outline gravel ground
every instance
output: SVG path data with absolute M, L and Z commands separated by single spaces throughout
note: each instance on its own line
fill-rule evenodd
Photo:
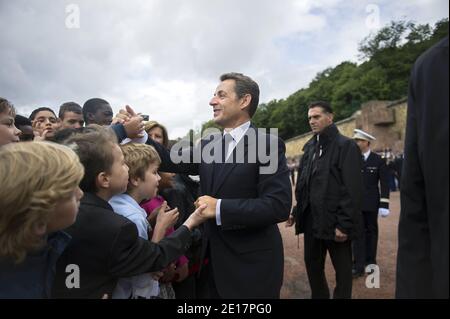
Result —
M 400 206 L 399 192 L 391 193 L 390 214 L 387 218 L 379 218 L 379 237 L 377 259 L 380 269 L 380 288 L 366 288 L 366 277 L 361 277 L 353 280 L 353 289 L 352 298 L 357 299 L 390 299 L 394 298 L 395 290 L 395 278 L 397 246 L 397 230 L 399 218 Z M 284 281 L 281 293 L 281 299 L 299 299 L 310 298 L 310 291 L 303 259 L 303 236 L 295 236 L 293 227 L 287 229 L 283 223 L 279 225 L 283 238 L 285 258 L 285 264 Z M 328 283 L 330 288 L 331 293 L 335 285 L 334 271 L 328 254 L 326 264 L 326 274 Z

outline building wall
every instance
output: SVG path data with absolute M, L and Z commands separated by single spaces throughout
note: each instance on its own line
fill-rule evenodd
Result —
M 339 130 L 344 136 L 352 137 L 354 128 L 361 129 L 375 136 L 378 140 L 372 143 L 372 148 L 376 151 L 380 151 L 386 148 L 392 149 L 395 154 L 402 153 L 404 144 L 406 121 L 406 115 L 407 107 L 406 100 L 394 101 L 396 102 L 386 101 L 371 101 L 362 105 L 361 110 L 356 112 L 353 116 L 349 118 L 336 123 Z M 295 137 L 286 141 L 286 157 L 293 158 L 300 156 L 304 145 L 313 135 L 312 133 L 308 133 Z

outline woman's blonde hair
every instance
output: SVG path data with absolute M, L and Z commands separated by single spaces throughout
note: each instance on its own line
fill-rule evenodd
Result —
M 84 170 L 75 152 L 66 146 L 45 142 L 24 142 L 22 143 L 15 143 L 4 146 L 0 149 L 0 179 L 1 183 L 0 194 L 0 256 L 9 257 L 19 263 L 25 258 L 27 253 L 41 247 L 44 243 L 44 239 L 37 234 L 36 229 L 41 225 L 47 225 L 49 221 L 49 216 L 59 201 L 70 197 L 78 185 L 84 174 Z

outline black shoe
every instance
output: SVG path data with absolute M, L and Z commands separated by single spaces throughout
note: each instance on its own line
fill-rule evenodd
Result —
M 364 276 L 365 274 L 364 270 L 358 270 L 354 268 L 352 270 L 352 274 L 353 278 L 356 278 Z

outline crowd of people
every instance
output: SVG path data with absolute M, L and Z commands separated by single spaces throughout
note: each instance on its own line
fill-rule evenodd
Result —
M 284 264 L 283 245 L 278 224 L 284 222 L 304 235 L 304 258 L 312 298 L 330 298 L 330 293 L 324 271 L 325 259 L 328 251 L 337 274 L 333 298 L 352 298 L 352 278 L 365 274 L 368 265 L 377 264 L 378 216 L 389 216 L 389 175 L 387 162 L 370 148 L 376 138 L 368 132 L 356 129 L 352 138 L 343 136 L 335 124 L 332 106 L 324 101 L 312 101 L 308 107 L 308 119 L 314 136 L 305 145 L 300 163 L 285 160 L 285 143 L 277 137 L 258 130 L 250 123 L 259 103 L 259 85 L 249 77 L 239 73 L 223 74 L 210 102 L 215 122 L 224 130 L 204 137 L 198 144 L 176 150 L 189 160 L 176 161 L 170 148 L 167 129 L 156 121 L 146 121 L 128 105 L 115 115 L 105 99 L 93 98 L 80 105 L 73 102 L 63 103 L 58 111 L 45 107 L 37 108 L 27 117 L 16 114 L 16 108 L 6 99 L 0 98 L 0 282 L 0 298 L 109 298 L 118 299 L 279 298 L 283 279 Z M 438 92 L 430 93 L 420 86 L 436 59 L 448 58 L 448 37 L 417 63 L 411 85 L 403 176 L 397 280 L 397 296 L 401 298 L 418 297 L 448 297 L 448 192 L 440 198 L 435 195 L 437 186 L 448 189 L 448 169 L 438 172 L 431 162 L 438 153 L 448 165 L 448 86 Z M 438 127 L 419 115 L 428 112 L 427 98 L 432 98 L 445 120 Z M 263 171 L 269 164 L 257 156 L 262 148 L 262 154 L 271 154 L 275 164 L 274 169 Z M 438 128 L 438 136 L 423 146 L 423 135 Z M 441 83 L 448 83 L 448 68 L 440 69 Z M 295 185 L 296 207 L 292 208 L 292 185 Z M 193 161 L 198 149 L 202 157 Z M 203 157 L 205 150 L 215 159 Z M 429 151 L 424 159 L 422 147 Z M 416 269 L 424 276 L 415 276 Z
M 91 99 L 82 106 L 72 102 L 61 104 L 58 118 L 51 108 L 38 108 L 27 118 L 17 114 L 14 107 L 7 99 L 0 98 L 0 146 L 2 155 L 1 175 L 4 182 L 0 199 L 1 207 L 0 297 L 5 298 L 95 297 L 126 298 L 173 298 L 178 286 L 181 297 L 196 298 L 195 282 L 187 278 L 193 278 L 199 263 L 198 250 L 199 235 L 195 227 L 205 219 L 197 214 L 203 207 L 195 210 L 193 198 L 197 198 L 198 183 L 183 175 L 189 183 L 157 171 L 161 160 L 153 147 L 143 143 L 118 143 L 118 139 L 140 136 L 145 128 L 145 134 L 167 147 L 168 135 L 164 126 L 155 122 L 143 123 L 141 118 L 135 115 L 128 122 L 111 126 L 113 116 L 109 103 L 101 99 Z M 83 272 L 79 289 L 68 290 L 65 284 L 67 265 L 76 264 Z M 163 201 L 149 210 L 151 201 L 157 199 Z M 134 277 L 145 267 L 149 272 Z M 166 201 L 161 195 L 168 189 Z M 194 241 L 190 249 L 184 247 Z M 191 254 L 189 260 L 182 254 Z

